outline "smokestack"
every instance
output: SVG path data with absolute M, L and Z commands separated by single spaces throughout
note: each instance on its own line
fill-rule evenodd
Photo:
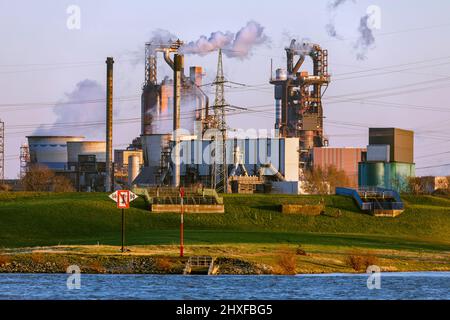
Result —
M 112 192 L 112 145 L 113 107 L 113 67 L 114 61 L 112 57 L 108 57 L 106 61 L 107 67 L 107 80 L 106 103 L 106 171 L 105 192 Z
M 184 55 L 175 54 L 174 59 L 174 93 L 173 128 L 174 135 L 173 133 L 175 148 L 174 147 L 175 157 L 173 180 L 173 186 L 177 188 L 180 184 L 180 170 L 179 139 L 177 131 L 180 127 L 180 115 L 181 93 L 181 85 L 184 67 Z

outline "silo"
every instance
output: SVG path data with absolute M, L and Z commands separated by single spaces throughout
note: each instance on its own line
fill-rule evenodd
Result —
M 130 155 L 128 159 L 128 184 L 130 187 L 137 176 L 138 176 L 140 168 L 140 159 L 138 155 Z
M 67 144 L 70 142 L 76 142 L 81 141 L 85 138 L 82 136 L 27 136 L 30 155 L 30 160 L 31 164 L 41 164 L 53 170 L 65 170 L 67 167 L 68 158 L 67 149 Z

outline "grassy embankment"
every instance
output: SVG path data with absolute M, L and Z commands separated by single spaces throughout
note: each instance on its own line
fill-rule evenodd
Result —
M 325 214 L 320 216 L 281 215 L 277 207 L 282 203 L 305 203 L 316 204 L 322 197 L 316 196 L 251 195 L 225 195 L 226 214 L 188 214 L 185 218 L 185 241 L 187 254 L 204 254 L 229 257 L 275 265 L 281 249 L 294 251 L 300 244 L 307 254 L 296 256 L 297 272 L 347 272 L 352 270 L 345 261 L 350 251 L 358 250 L 364 254 L 374 255 L 385 270 L 450 270 L 450 198 L 425 196 L 404 198 L 408 209 L 398 218 L 378 218 L 361 213 L 350 198 L 335 196 L 324 197 L 326 204 Z M 94 254 L 115 255 L 120 244 L 120 212 L 106 194 L 69 193 L 65 194 L 31 193 L 0 193 L 0 248 L 7 252 L 29 251 L 26 247 L 57 247 L 40 249 L 44 251 L 58 251 L 62 254 L 73 254 L 90 255 Z M 132 246 L 132 255 L 143 255 L 176 256 L 179 233 L 179 214 L 152 214 L 147 211 L 143 199 L 137 199 L 127 211 L 126 232 L 127 245 Z M 342 214 L 337 217 L 338 209 Z

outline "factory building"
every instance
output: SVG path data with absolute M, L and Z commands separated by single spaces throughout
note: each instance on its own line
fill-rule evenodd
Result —
M 226 139 L 226 160 L 231 181 L 238 181 L 237 175 L 262 177 L 267 182 L 298 182 L 299 172 L 299 159 L 298 155 L 299 143 L 299 138 L 261 138 L 257 139 Z M 211 154 L 215 152 L 216 146 L 212 140 L 201 140 L 191 136 L 185 136 L 180 143 L 180 164 L 181 184 L 185 185 L 200 184 L 210 187 L 214 158 Z M 170 183 L 173 172 L 170 146 L 172 142 L 171 135 L 142 135 L 144 166 L 134 183 L 141 185 L 166 185 Z M 262 184 L 259 179 L 247 179 L 247 183 Z M 228 189 L 231 190 L 231 183 Z M 235 184 L 240 182 L 232 182 Z
M 67 146 L 68 142 L 84 141 L 84 136 L 27 136 L 30 159 L 30 164 L 41 164 L 53 170 L 67 170 L 68 166 L 68 155 Z
M 162 53 L 165 62 L 174 70 L 174 62 L 169 54 L 176 53 L 182 44 L 181 40 L 176 42 L 165 44 L 157 44 L 147 43 L 145 47 L 145 79 L 142 92 L 141 105 L 141 135 L 164 134 L 172 133 L 173 128 L 172 124 L 174 97 L 174 80 L 166 76 L 159 84 L 157 77 L 157 53 Z M 208 102 L 208 97 L 201 89 L 203 74 L 202 67 L 196 66 L 191 66 L 189 77 L 185 76 L 184 64 L 180 73 L 180 104 L 184 106 L 180 124 L 181 128 L 187 129 L 193 131 L 193 127 L 194 123 L 202 123 L 201 120 L 205 118 L 205 112 Z M 180 54 L 182 60 L 185 58 Z
M 114 150 L 114 177 L 116 182 L 121 185 L 127 185 L 131 186 L 141 169 L 144 163 L 143 158 L 143 153 L 141 149 L 127 149 L 121 150 Z M 132 173 L 130 176 L 130 168 Z
M 52 170 L 58 175 L 62 175 L 66 177 L 71 181 L 74 188 L 79 191 L 103 191 L 104 187 L 106 164 L 106 143 L 103 141 L 84 141 L 84 136 L 28 136 L 28 144 L 30 155 L 29 163 L 26 165 L 41 165 L 47 167 Z
M 299 179 L 302 170 L 311 168 L 313 148 L 326 146 L 327 142 L 323 135 L 323 111 L 321 98 L 329 81 L 327 51 L 314 44 L 298 44 L 293 40 L 287 50 L 287 69 L 277 69 L 275 78 L 270 79 L 275 88 L 275 105 L 276 121 L 275 126 L 280 136 L 269 138 L 248 139 L 244 138 L 230 139 L 220 129 L 221 120 L 216 109 L 210 113 L 208 96 L 201 90 L 203 73 L 202 67 L 194 66 L 189 69 L 189 76 L 185 76 L 184 65 L 184 58 L 179 49 L 182 44 L 180 40 L 166 44 L 146 43 L 145 80 L 142 93 L 141 138 L 143 153 L 143 167 L 133 183 L 140 186 L 189 185 L 199 184 L 216 189 L 218 172 L 225 172 L 226 191 L 251 192 L 272 190 L 278 193 L 299 193 L 301 189 Z M 173 80 L 167 77 L 158 83 L 157 56 L 161 53 L 165 61 L 174 72 Z M 311 58 L 313 67 L 311 73 L 300 70 L 306 57 Z M 215 137 L 205 136 L 208 129 L 217 129 L 223 134 Z M 188 129 L 182 134 L 171 134 L 179 128 Z M 174 152 L 179 146 L 182 151 Z M 171 126 L 167 119 L 174 121 Z M 221 148 L 219 144 L 224 144 L 226 148 Z M 223 158 L 227 162 L 223 166 Z M 219 67 L 221 61 L 219 52 Z
M 358 176 L 359 186 L 363 188 L 369 188 L 378 187 L 397 190 L 398 191 L 406 191 L 408 187 L 408 179 L 415 176 L 414 151 L 414 132 L 396 128 L 369 128 L 369 144 L 367 148 L 367 160 L 359 163 Z
M 441 176 L 426 176 L 422 177 L 418 177 L 416 182 L 417 184 L 418 190 L 410 190 L 413 192 L 429 194 L 435 193 L 433 192 L 441 190 L 444 191 L 449 190 L 450 184 L 450 182 L 449 177 Z
M 316 147 L 313 150 L 312 157 L 313 167 L 325 169 L 332 166 L 339 170 L 344 171 L 349 181 L 349 185 L 342 185 L 341 187 L 358 188 L 358 167 L 359 163 L 365 160 L 367 148 L 342 148 L 324 147 L 320 148 Z
M 324 138 L 323 129 L 323 114 L 322 97 L 324 93 L 323 87 L 329 86 L 330 78 L 328 71 L 328 52 L 316 44 L 306 43 L 297 43 L 296 40 L 292 40 L 290 46 L 286 48 L 287 62 L 287 69 L 276 69 L 275 77 L 271 79 L 270 83 L 274 85 L 275 109 L 275 118 L 276 116 L 275 129 L 279 130 L 280 137 L 294 137 L 299 138 L 300 144 L 300 150 L 299 155 L 301 168 L 310 169 L 312 165 L 312 149 L 315 147 L 322 147 L 328 145 L 328 141 Z M 306 57 L 311 58 L 313 66 L 312 73 L 299 69 L 302 67 Z
M 78 142 L 67 142 L 68 160 L 68 167 L 74 178 L 72 181 L 75 187 L 79 191 L 103 191 L 104 187 L 106 168 L 106 141 L 82 141 Z

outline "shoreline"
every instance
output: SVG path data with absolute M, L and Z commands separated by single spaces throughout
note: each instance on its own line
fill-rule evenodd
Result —
M 235 246 L 231 245 L 202 245 L 190 246 L 185 257 L 180 258 L 177 253 L 177 246 L 172 245 L 162 246 L 131 246 L 131 252 L 119 253 L 119 247 L 109 246 L 62 246 L 0 249 L 0 273 L 32 273 L 65 274 L 68 266 L 75 265 L 79 266 L 82 274 L 134 274 L 181 275 L 190 256 L 207 255 L 214 257 L 215 275 L 302 275 L 351 274 L 365 274 L 367 265 L 376 265 L 380 267 L 381 272 L 450 272 L 450 252 L 367 249 L 355 248 L 350 249 L 322 248 L 306 244 L 300 253 L 296 246 L 259 245 L 257 250 L 253 244 Z

